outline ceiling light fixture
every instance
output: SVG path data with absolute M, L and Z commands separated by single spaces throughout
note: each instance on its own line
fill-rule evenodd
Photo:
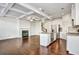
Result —
M 38 9 L 43 12 L 45 11 L 41 8 Z
M 32 21 L 39 21 L 41 19 L 37 16 L 33 15 L 30 16 L 29 17 L 28 15 L 27 20 Z
M 29 21 L 34 21 L 32 19 Z

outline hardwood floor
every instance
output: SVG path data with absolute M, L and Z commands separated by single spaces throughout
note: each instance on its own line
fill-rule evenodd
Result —
M 0 55 L 51 55 L 48 51 L 47 47 L 41 46 L 40 45 L 40 40 L 39 36 L 31 36 L 29 40 L 25 39 L 23 42 L 21 38 L 17 38 L 4 40 L 0 40 Z M 52 55 L 55 55 L 53 52 Z
M 0 55 L 39 55 L 40 53 L 40 42 L 39 38 L 38 40 L 39 36 L 31 36 L 29 40 L 26 39 L 25 41 L 25 38 L 23 42 L 22 39 L 18 38 L 10 39 L 4 40 L 0 40 Z
M 0 54 L 2 55 L 11 54 L 9 55 L 14 54 L 19 54 L 19 48 L 21 47 L 22 41 L 19 37 L 19 39 L 15 38 L 16 39 L 10 39 L 4 40 L 0 40 Z
M 60 55 L 66 55 L 67 54 L 66 49 L 67 51 L 66 44 L 66 40 L 61 38 L 57 38 L 56 40 L 52 42 L 47 46 L 48 48 L 49 53 L 51 54 L 55 53 L 53 54 Z

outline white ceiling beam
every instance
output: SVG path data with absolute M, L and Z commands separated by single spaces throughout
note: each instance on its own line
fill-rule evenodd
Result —
M 3 5 L 1 2 L 0 7 L 1 7 L 5 8 L 8 4 L 9 3 L 4 3 L 7 5 Z
M 19 5 L 20 5 L 33 11 L 49 19 L 51 18 L 46 14 L 40 10 L 31 6 L 27 4 L 19 3 Z
M 25 15 L 28 15 L 33 13 L 35 13 L 31 11 L 29 12 L 28 13 L 18 9 L 12 8 L 8 9 L 15 12 L 21 13 Z
M 15 3 L 8 3 L 7 7 L 6 7 L 1 11 L 0 16 L 5 16 L 6 14 L 13 5 Z
M 23 18 L 25 16 L 33 14 L 34 12 L 31 11 L 26 14 L 20 16 L 17 18 Z
M 24 14 L 20 16 L 17 18 L 22 18 L 22 17 L 35 13 L 33 11 L 27 12 L 25 12 L 21 10 L 13 8 L 10 8 L 9 10 L 20 13 Z
M 1 7 L 5 8 L 7 6 L 1 5 L 0 6 Z
M 20 13 L 25 14 L 27 13 L 23 11 L 18 9 L 12 8 L 9 9 L 9 10 Z

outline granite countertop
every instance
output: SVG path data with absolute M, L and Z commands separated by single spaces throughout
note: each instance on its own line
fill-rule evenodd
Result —
M 79 35 L 78 31 L 77 33 L 66 33 L 69 35 L 79 36 Z

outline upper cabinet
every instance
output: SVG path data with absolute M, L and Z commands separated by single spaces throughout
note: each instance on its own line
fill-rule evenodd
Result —
M 74 26 L 79 25 L 79 3 L 74 3 L 76 4 L 72 4 L 71 14 L 72 18 L 73 20 L 74 18 Z

